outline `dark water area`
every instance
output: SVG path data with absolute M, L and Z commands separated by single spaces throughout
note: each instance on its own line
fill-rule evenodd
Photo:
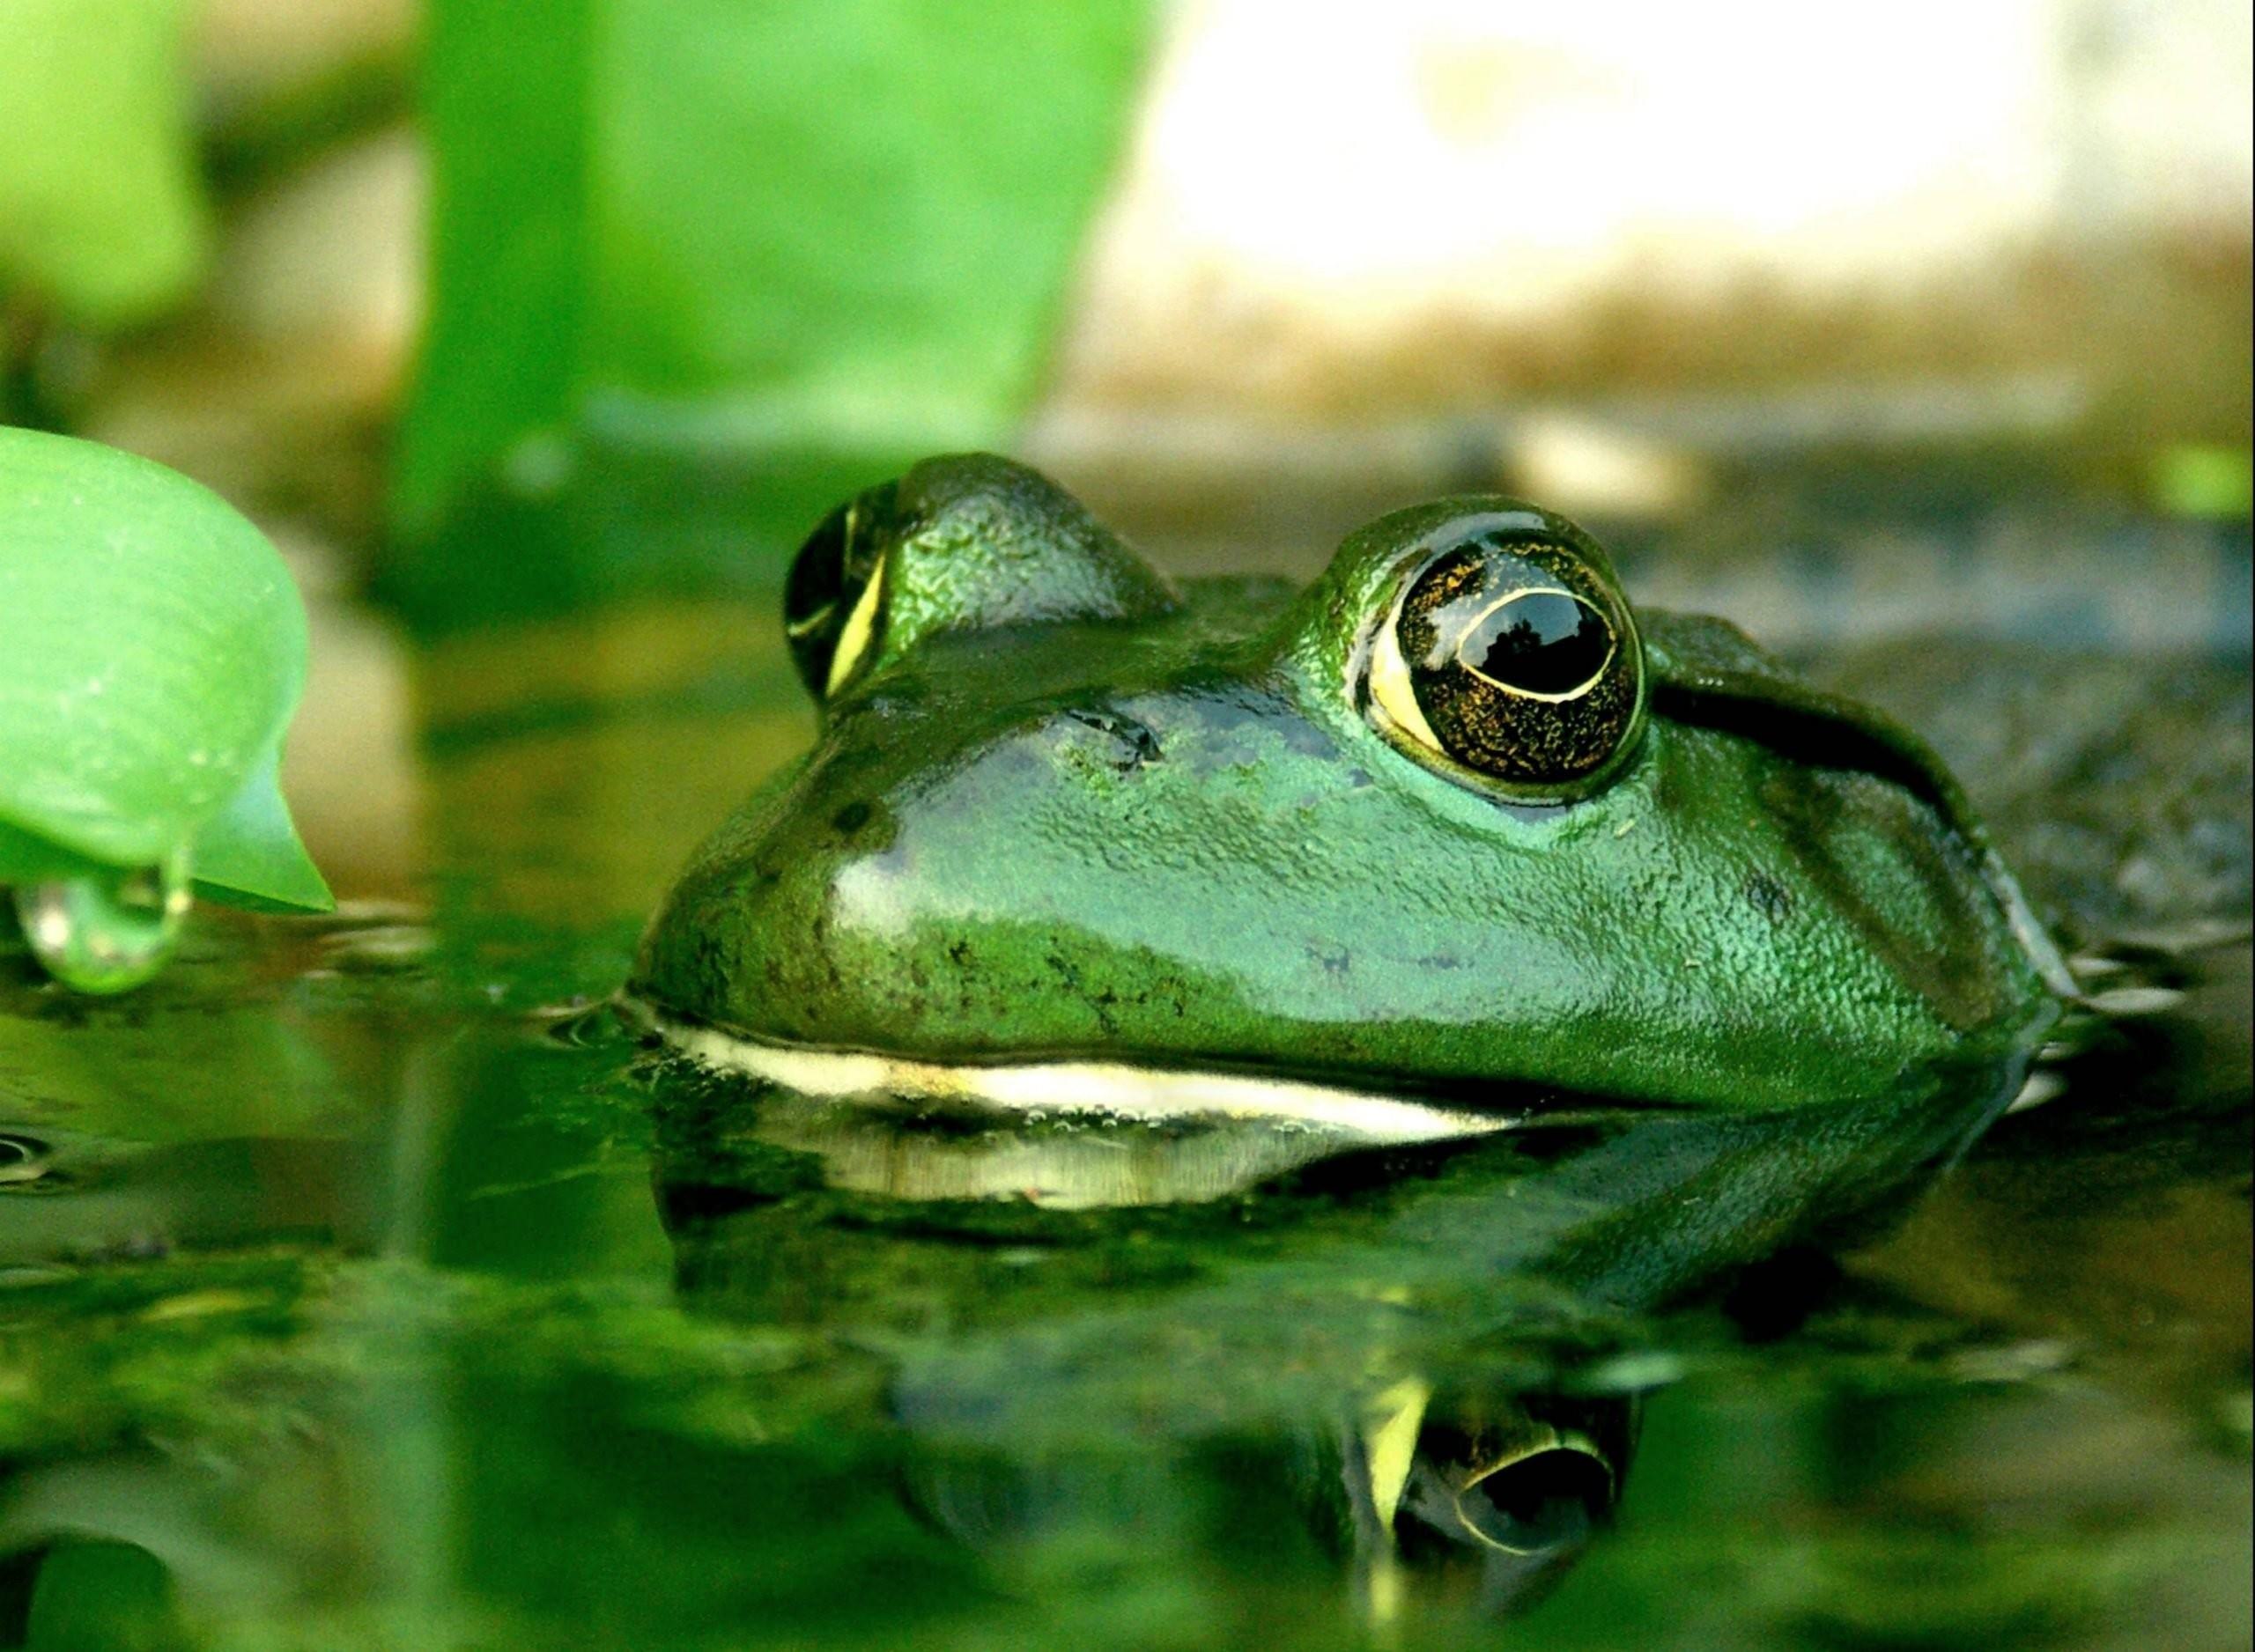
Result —
M 1872 638 L 1807 651 L 1827 679 L 1918 721 L 1963 773 L 2103 1006 L 2022 1095 L 1937 1072 L 1821 1121 L 1606 1110 L 1469 1142 L 1323 1155 L 1291 1130 L 860 1110 L 761 1092 L 665 1060 L 609 1007 L 646 914 L 691 846 L 811 728 L 767 611 L 680 604 L 447 636 L 411 653 L 429 904 L 364 904 L 318 923 L 201 917 L 169 972 L 125 999 L 74 999 L 0 958 L 0 1648 L 449 1648 L 2219 1647 L 2248 1643 L 2251 1500 L 2247 667 L 2214 652 Z

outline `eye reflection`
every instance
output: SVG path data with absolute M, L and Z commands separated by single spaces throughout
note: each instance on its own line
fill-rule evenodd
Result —
M 1590 1450 L 1561 1444 L 1506 1464 L 1462 1487 L 1453 1498 L 1454 1514 L 1468 1532 L 1495 1547 L 1520 1552 L 1553 1549 L 1582 1541 L 1604 1519 L 1613 1500 L 1612 1477 L 1605 1464 Z
M 1573 542 L 1508 539 L 1476 533 L 1441 549 L 1408 575 L 1398 604 L 1379 623 L 1363 666 L 1362 690 L 1377 721 L 1415 755 L 1429 751 L 1528 800 L 1568 801 L 1601 785 L 1637 742 L 1645 697 L 1641 652 L 1629 608 L 1599 553 Z
M 1410 1382 L 1375 1397 L 1348 1430 L 1349 1477 L 1356 1484 L 1357 1558 L 1365 1592 L 1377 1598 L 1396 1589 L 1414 1573 L 1428 1589 L 1448 1592 L 1451 1579 L 1470 1585 L 1484 1612 L 1498 1615 L 1523 1609 L 1542 1597 L 1611 1522 L 1639 1432 L 1640 1400 L 1635 1396 L 1584 1397 L 1470 1390 L 1433 1391 Z
M 1572 698 L 1590 690 L 1615 652 L 1614 634 L 1602 615 L 1569 592 L 1552 589 L 1518 591 L 1489 608 L 1467 631 L 1457 648 L 1458 658 L 1466 667 L 1499 688 L 1552 699 Z

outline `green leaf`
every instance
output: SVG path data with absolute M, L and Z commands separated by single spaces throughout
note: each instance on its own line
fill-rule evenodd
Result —
M 588 158 L 595 118 L 590 64 L 595 0 L 553 0 L 533 29 L 508 8 L 463 0 L 441 0 L 428 11 L 423 82 L 424 126 L 432 159 L 431 306 L 424 340 L 422 373 L 395 453 L 394 492 L 403 521 L 428 527 L 456 489 L 531 431 L 562 424 L 569 415 L 583 357 L 581 312 L 591 281 Z
M 0 821 L 0 887 L 100 875 L 111 868 Z M 4 945 L 10 934 L 7 925 L 0 923 L 0 945 Z
M 0 5 L 0 300 L 19 288 L 89 326 L 107 327 L 136 321 L 184 295 L 198 277 L 206 255 L 209 225 L 196 172 L 179 65 L 183 8 L 179 0 L 8 0 Z
M 493 574 L 533 600 L 630 585 L 632 566 L 588 579 L 587 564 L 610 564 L 617 508 L 649 493 L 669 518 L 641 556 L 688 572 L 764 564 L 773 573 L 840 481 L 859 486 L 928 451 L 1003 444 L 1036 387 L 1073 260 L 1120 137 L 1146 43 L 1147 0 L 840 0 L 818 7 L 745 6 L 734 0 L 569 0 L 528 32 L 492 5 L 437 0 L 431 10 L 425 88 L 434 167 L 433 295 L 422 377 L 403 433 L 394 503 L 422 583 L 462 590 Z
M 299 839 L 279 786 L 279 749 L 265 756 L 225 808 L 197 833 L 189 860 L 197 895 L 220 903 L 270 911 L 327 911 L 334 909 L 334 897 Z
M 0 427 L 0 882 L 53 875 L 67 858 L 110 868 L 147 867 L 192 844 L 196 877 L 225 899 L 232 893 L 268 903 L 326 908 L 327 894 L 298 844 L 274 784 L 274 756 L 303 686 L 307 649 L 306 617 L 288 571 L 258 530 L 213 493 L 159 465 L 93 443 Z

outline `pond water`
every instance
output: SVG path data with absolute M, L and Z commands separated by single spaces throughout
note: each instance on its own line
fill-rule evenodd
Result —
M 605 1648 L 2230 1647 L 2250 1637 L 2249 1112 L 2244 660 L 1861 641 L 1824 661 L 1834 679 L 1902 704 L 1961 763 L 2048 907 L 2109 931 L 2118 1019 L 2092 1031 L 2051 1098 L 1969 1139 L 2012 1097 L 1933 1079 L 1823 1123 L 1618 1116 L 1451 1146 L 1313 1159 L 1291 1132 L 851 1113 L 757 1096 L 662 1064 L 605 1008 L 645 915 L 691 844 L 811 727 L 766 611 L 676 605 L 434 641 L 411 654 L 429 905 L 362 904 L 317 924 L 199 917 L 175 968 L 124 999 L 72 999 L 0 960 L 0 1643 L 45 1648 Z

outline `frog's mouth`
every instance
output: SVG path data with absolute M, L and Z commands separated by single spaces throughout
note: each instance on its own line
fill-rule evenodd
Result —
M 1292 1075 L 1077 1058 L 991 1062 L 962 1062 L 767 1041 L 629 1003 L 626 1013 L 681 1054 L 709 1068 L 741 1076 L 806 1097 L 983 1110 L 1022 1117 L 1083 1117 L 1144 1124 L 1172 1124 L 1187 1120 L 1253 1120 L 1293 1125 L 1338 1138 L 1343 1145 L 1397 1146 L 1458 1139 L 1520 1128 L 1536 1120 L 1537 1109 L 1462 1105 L 1442 1097 L 1402 1094 Z M 1548 1107 L 1539 1110 L 1542 1123 L 1558 1122 Z

